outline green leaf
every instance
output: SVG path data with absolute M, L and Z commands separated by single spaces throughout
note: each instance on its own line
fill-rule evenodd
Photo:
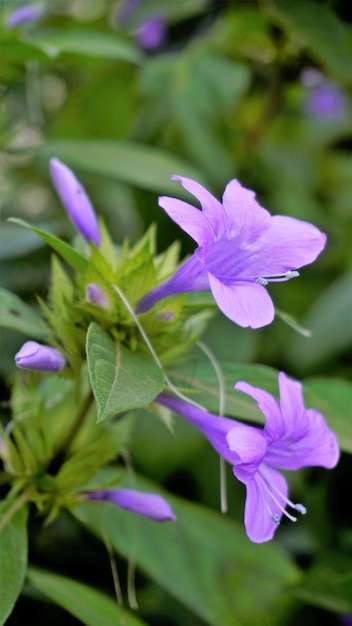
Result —
M 138 566 L 159 584 L 208 623 L 213 625 L 240 626 L 266 623 L 266 616 L 270 613 L 270 625 L 275 624 L 280 616 L 283 593 L 288 597 L 287 587 L 298 581 L 299 575 L 296 568 L 275 543 L 258 545 L 250 542 L 246 537 L 243 525 L 234 523 L 231 519 L 168 494 L 163 493 L 177 515 L 177 521 L 160 524 L 109 505 L 82 505 L 78 514 L 99 537 L 103 527 L 115 550 L 126 558 L 130 558 L 131 550 Z M 156 485 L 137 479 L 134 488 L 150 492 L 161 491 Z M 255 602 L 253 602 L 253 589 L 255 589 Z M 250 610 L 250 622 L 248 616 Z
M 203 182 L 204 177 L 194 166 L 158 148 L 127 141 L 91 140 L 55 140 L 47 143 L 38 149 L 37 154 L 46 161 L 54 155 L 73 168 L 78 168 L 84 171 L 109 176 L 144 189 L 152 190 L 158 193 L 162 192 L 175 194 L 176 187 L 175 182 L 170 180 L 171 176 L 176 173 Z
M 137 47 L 117 34 L 106 33 L 95 31 L 85 30 L 56 31 L 52 31 L 46 35 L 39 36 L 32 39 L 31 43 L 37 47 L 51 58 L 55 58 L 64 53 L 77 54 L 105 59 L 112 59 L 120 61 L 125 61 L 137 64 L 141 62 L 143 55 Z
M 267 3 L 268 13 L 292 35 L 301 39 L 304 45 L 308 47 L 314 57 L 321 62 L 335 75 L 345 81 L 352 82 L 351 73 L 351 59 L 347 41 L 348 31 L 346 27 L 326 4 L 322 4 L 307 0 L 274 0 L 274 3 Z
M 321 378 L 303 381 L 303 389 L 306 407 L 316 409 L 322 413 L 330 427 L 338 437 L 341 450 L 352 453 L 352 431 L 351 408 L 352 386 L 347 381 Z M 219 363 L 224 376 L 226 390 L 226 403 L 225 414 L 230 417 L 243 419 L 260 424 L 264 424 L 264 417 L 254 400 L 245 394 L 234 390 L 235 382 L 244 381 L 261 388 L 278 397 L 278 371 L 270 367 L 259 365 L 244 365 L 224 363 Z M 219 387 L 217 378 L 212 365 L 206 362 L 192 362 L 172 371 L 170 375 L 173 382 L 201 404 L 205 406 L 210 412 L 217 413 L 219 409 Z
M 19 297 L 7 290 L 0 288 L 0 326 L 16 330 L 30 337 L 37 339 L 45 339 L 48 335 L 48 329 L 43 319 L 30 307 L 23 302 Z
M 0 531 L 0 626 L 3 626 L 11 612 L 21 591 L 25 577 L 27 565 L 27 534 L 26 530 L 27 512 L 27 508 L 23 506 L 18 510 L 14 510 L 14 502 L 4 501 L 0 503 L 0 519 L 2 523 L 2 527 Z M 4 524 L 5 516 L 8 515 L 8 523 Z M 18 502 L 19 501 L 15 501 L 15 506 Z M 11 516 L 11 509 L 13 513 Z
M 120 344 L 115 342 L 96 324 L 92 323 L 89 328 L 87 335 L 87 357 L 90 381 L 97 404 L 98 410 L 98 423 L 120 412 L 143 407 L 149 403 L 162 391 L 164 384 L 164 377 L 163 373 L 151 356 L 131 352 Z
M 28 228 L 39 235 L 43 239 L 57 252 L 65 259 L 68 264 L 78 271 L 82 271 L 88 266 L 88 261 L 71 246 L 54 235 L 39 228 L 37 228 L 18 218 L 11 218 L 10 221 Z
M 28 579 L 34 587 L 80 621 L 87 626 L 116 626 L 120 624 L 127 626 L 143 626 L 143 622 L 132 614 L 118 606 L 116 602 L 104 594 L 88 586 L 65 577 L 50 573 L 50 572 L 34 568 L 30 568 L 28 572 Z

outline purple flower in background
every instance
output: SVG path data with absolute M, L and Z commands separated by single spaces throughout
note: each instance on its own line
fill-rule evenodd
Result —
M 198 199 L 202 207 L 202 211 L 183 201 L 168 197 L 159 197 L 159 204 L 176 223 L 195 240 L 198 246 L 193 255 L 183 263 L 173 276 L 147 294 L 138 304 L 137 313 L 145 312 L 159 300 L 180 293 L 210 289 L 219 308 L 229 319 L 241 326 L 257 328 L 270 324 L 274 317 L 274 308 L 271 298 L 265 288 L 269 282 L 284 281 L 299 275 L 296 269 L 313 262 L 325 246 L 326 236 L 311 224 L 294 218 L 278 215 L 273 217 L 256 201 L 254 192 L 244 188 L 237 180 L 230 181 L 225 190 L 222 204 L 202 186 L 193 180 L 173 175 L 173 180 L 180 180 L 183 187 Z
M 42 13 L 42 9 L 38 6 L 34 4 L 28 4 L 17 8 L 10 14 L 7 20 L 7 28 L 13 28 L 24 23 L 28 23 L 34 21 L 40 17 Z
M 50 160 L 50 172 L 53 183 L 60 198 L 73 224 L 84 237 L 88 241 L 93 241 L 98 247 L 100 243 L 100 235 L 98 223 L 92 204 L 84 189 L 70 169 L 58 159 L 54 158 Z
M 232 465 L 235 477 L 246 485 L 245 524 L 247 535 L 254 542 L 259 543 L 271 540 L 283 514 L 292 521 L 298 519 L 285 510 L 289 507 L 302 514 L 306 513 L 305 507 L 288 499 L 288 487 L 286 479 L 278 470 L 295 470 L 310 466 L 335 467 L 339 458 L 339 450 L 335 434 L 327 427 L 324 417 L 314 409 L 305 409 L 301 384 L 290 379 L 282 371 L 278 377 L 280 396 L 280 404 L 267 392 L 241 381 L 235 385 L 235 389 L 246 393 L 256 400 L 266 420 L 264 429 L 249 426 L 227 418 L 218 417 L 194 407 L 179 399 L 162 392 L 155 401 L 168 407 L 184 417 L 202 432 L 222 457 Z
M 307 90 L 307 92 L 304 104 L 306 114 L 311 117 L 317 117 L 323 119 L 338 120 L 347 116 L 349 107 L 347 95 L 337 84 L 329 80 L 320 72 L 313 68 L 308 68 L 302 72 L 301 79 Z
M 344 626 L 352 626 L 352 615 L 346 614 L 342 614 L 344 615 L 340 615 L 341 624 Z
M 165 19 L 162 16 L 154 15 L 141 23 L 134 33 L 135 39 L 141 48 L 148 51 L 152 51 L 160 47 L 165 42 L 167 28 Z
M 168 503 L 158 494 L 145 493 L 127 489 L 117 489 L 111 490 L 105 489 L 86 493 L 86 497 L 90 500 L 99 501 L 107 501 L 123 509 L 125 509 L 156 521 L 162 521 L 175 520 L 176 517 Z
M 108 310 L 110 306 L 109 300 L 105 292 L 97 285 L 93 283 L 89 283 L 86 287 L 86 300 L 90 303 L 94 304 Z
M 24 344 L 20 350 L 15 356 L 16 365 L 21 368 L 41 371 L 44 372 L 58 372 L 65 366 L 66 362 L 65 358 L 59 351 L 52 347 L 40 344 L 33 341 L 29 341 Z

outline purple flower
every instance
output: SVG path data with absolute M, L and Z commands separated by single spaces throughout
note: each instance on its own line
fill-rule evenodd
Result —
M 109 299 L 103 290 L 99 286 L 94 283 L 89 283 L 86 287 L 86 300 L 90 303 L 94 304 L 108 310 L 110 307 Z
M 7 20 L 7 28 L 13 28 L 23 23 L 28 23 L 36 20 L 42 13 L 42 9 L 34 4 L 28 4 L 17 8 L 10 14 Z
M 24 344 L 20 350 L 15 356 L 16 365 L 21 368 L 41 371 L 46 372 L 58 372 L 65 366 L 66 362 L 64 356 L 59 351 L 52 347 L 40 344 L 33 341 L 29 341 Z
M 158 15 L 154 15 L 142 22 L 138 28 L 136 29 L 134 34 L 137 42 L 142 49 L 149 51 L 155 50 L 161 46 L 165 40 L 166 36 L 166 22 L 164 18 Z
M 283 514 L 294 522 L 297 518 L 285 510 L 288 506 L 302 514 L 307 512 L 303 505 L 294 503 L 288 499 L 288 487 L 286 479 L 277 469 L 294 470 L 310 466 L 335 467 L 339 458 L 339 450 L 335 434 L 327 427 L 324 417 L 314 409 L 306 409 L 303 402 L 302 385 L 290 379 L 282 371 L 278 377 L 280 396 L 280 405 L 268 392 L 239 381 L 234 388 L 253 397 L 266 418 L 265 428 L 261 429 L 207 413 L 165 393 L 158 395 L 156 401 L 181 415 L 201 430 L 221 456 L 232 465 L 235 477 L 246 485 L 245 524 L 247 535 L 254 542 L 259 543 L 271 540 Z
M 303 84 L 307 89 L 304 105 L 306 114 L 311 117 L 317 117 L 323 119 L 338 120 L 347 116 L 349 107 L 348 99 L 346 93 L 335 83 L 327 79 L 320 71 L 313 68 L 307 68 L 302 72 L 301 79 Z
M 176 518 L 169 504 L 159 494 L 144 493 L 128 489 L 115 489 L 113 490 L 101 490 L 89 492 L 86 495 L 89 500 L 100 501 L 107 501 L 119 507 L 149 518 L 155 521 L 162 521 L 175 520 Z
M 54 157 L 50 162 L 50 172 L 53 183 L 60 198 L 73 224 L 84 237 L 88 241 L 93 241 L 98 247 L 100 243 L 100 234 L 97 219 L 92 205 L 84 189 L 73 173 L 67 166 Z
M 193 255 L 183 263 L 173 276 L 150 292 L 138 303 L 137 312 L 142 314 L 162 298 L 185 292 L 206 290 L 210 288 L 220 310 L 231 320 L 243 327 L 259 328 L 271 323 L 274 317 L 274 306 L 266 288 L 269 282 L 285 281 L 299 274 L 294 270 L 314 261 L 326 244 L 326 236 L 311 224 L 294 218 L 278 215 L 273 217 L 257 203 L 254 192 L 244 188 L 237 180 L 230 181 L 225 190 L 222 204 L 197 182 L 178 176 L 173 176 L 173 180 L 180 180 L 184 188 L 198 198 L 202 211 L 183 201 L 168 197 L 159 197 L 159 204 L 177 224 L 199 244 Z

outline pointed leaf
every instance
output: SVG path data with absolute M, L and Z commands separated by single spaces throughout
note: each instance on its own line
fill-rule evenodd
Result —
M 30 337 L 38 339 L 45 339 L 48 334 L 48 330 L 44 321 L 32 308 L 27 305 L 17 296 L 9 291 L 0 288 L 0 326 L 16 330 Z
M 80 621 L 87 626 L 95 626 L 99 625 L 110 626 L 115 626 L 119 624 L 126 626 L 143 626 L 144 622 L 139 619 L 127 611 L 119 607 L 114 600 L 102 593 L 88 586 L 65 577 L 56 575 L 49 572 L 34 568 L 30 568 L 28 572 L 28 579 L 34 587 Z
M 27 565 L 27 533 L 26 529 L 27 513 L 27 508 L 23 506 L 11 515 L 11 507 L 15 506 L 13 502 L 4 501 L 0 503 L 0 519 L 2 523 L 2 527 L 0 531 L 0 626 L 3 626 L 11 612 L 21 591 L 25 577 Z M 8 515 L 8 523 L 5 524 L 6 515 Z
M 80 254 L 68 244 L 52 234 L 35 227 L 18 218 L 11 218 L 10 221 L 28 228 L 39 235 L 43 239 L 57 252 L 65 259 L 68 264 L 78 271 L 82 271 L 87 267 L 88 263 L 87 259 Z
M 97 324 L 92 323 L 87 334 L 87 357 L 90 381 L 97 404 L 98 410 L 98 423 L 120 412 L 142 407 L 151 402 L 162 389 L 164 385 L 164 375 L 151 356 L 138 353 L 133 353 L 119 343 L 115 343 Z

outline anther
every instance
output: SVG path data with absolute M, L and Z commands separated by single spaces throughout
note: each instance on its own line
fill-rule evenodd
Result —
M 307 512 L 306 506 L 305 508 L 303 504 L 298 503 L 294 505 L 295 510 L 296 510 L 303 515 L 305 515 Z
M 272 514 L 271 517 L 274 522 L 278 525 L 280 521 L 280 519 L 278 515 L 276 514 Z
M 262 276 L 258 277 L 255 282 L 263 286 L 267 286 L 270 282 L 282 282 L 299 276 L 299 272 L 295 270 L 290 270 L 285 273 L 281 274 L 262 277 Z

